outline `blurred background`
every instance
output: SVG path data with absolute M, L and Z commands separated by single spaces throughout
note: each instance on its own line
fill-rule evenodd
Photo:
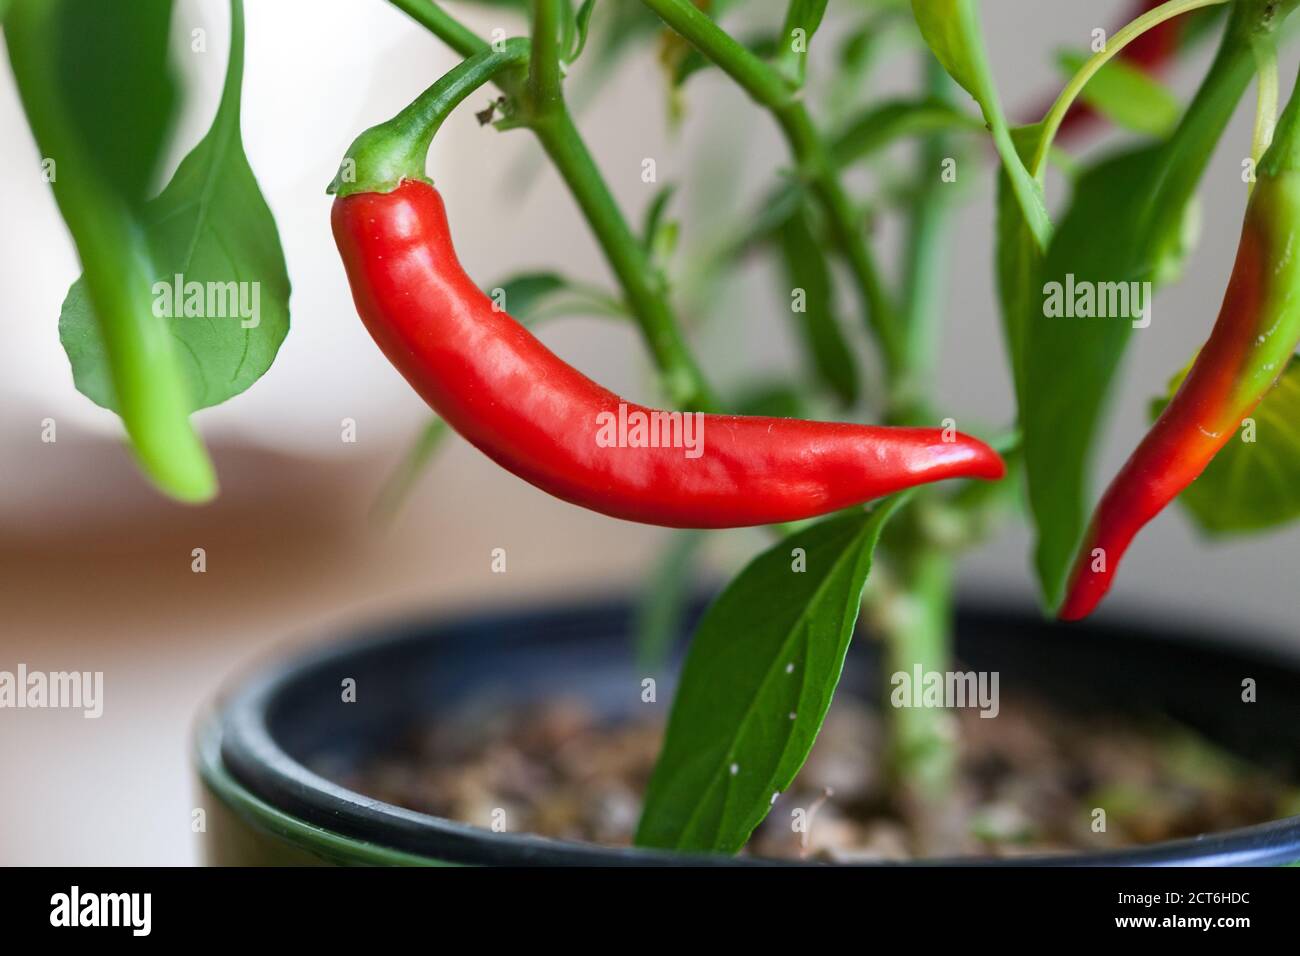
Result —
M 442 44 L 381 0 L 249 0 L 243 130 L 247 152 L 278 223 L 293 284 L 292 329 L 271 371 L 248 392 L 196 418 L 218 464 L 222 496 L 199 510 L 168 503 L 140 478 L 121 443 L 119 421 L 76 393 L 56 329 L 61 300 L 80 269 L 49 190 L 38 178 L 37 155 L 7 68 L 0 79 L 0 312 L 7 344 L 0 352 L 0 669 L 105 671 L 104 717 L 55 710 L 0 710 L 0 862 L 11 864 L 183 864 L 197 861 L 187 741 L 195 714 L 221 687 L 266 657 L 395 616 L 628 591 L 639 587 L 667 541 L 665 532 L 603 518 L 552 499 L 502 471 L 456 438 L 446 444 L 393 523 L 380 527 L 366 516 L 380 488 L 428 417 L 426 408 L 382 358 L 358 321 L 329 230 L 326 185 L 354 134 L 395 112 L 456 61 Z M 581 60 L 569 86 L 580 126 L 627 218 L 636 223 L 663 181 L 682 182 L 672 210 L 682 225 L 679 266 L 693 247 L 744 216 L 788 159 L 773 124 L 715 71 L 688 82 L 674 122 L 656 36 L 649 35 L 610 72 L 587 76 Z M 431 158 L 465 268 L 486 287 L 522 270 L 553 268 L 612 288 L 612 280 L 582 218 L 529 134 L 480 129 L 471 114 L 489 99 L 485 90 L 464 106 L 438 136 Z M 1244 640 L 1295 645 L 1297 528 L 1227 543 L 1204 543 L 1173 508 L 1138 541 L 1103 615 L 1218 623 Z M 1151 328 L 1135 335 L 1099 467 L 1111 474 L 1146 428 L 1145 404 L 1206 336 L 1230 269 L 1245 197 L 1239 162 L 1248 153 L 1254 98 L 1248 95 L 1204 181 L 1202 237 L 1182 282 L 1159 295 Z M 1012 396 L 999 331 L 992 268 L 992 172 L 966 176 L 970 200 L 959 209 L 941 359 L 941 406 L 970 430 L 991 432 L 1012 419 Z M 1115 26 L 1128 3 L 1006 0 L 981 5 L 991 58 L 1008 111 L 1024 120 L 1062 84 L 1053 52 L 1088 45 L 1093 28 Z M 755 260 L 720 288 L 707 325 L 691 333 L 702 361 L 722 387 L 760 370 L 790 371 L 800 358 L 783 310 L 789 302 L 767 260 Z M 175 17 L 176 58 L 189 90 L 171 165 L 205 132 L 219 95 L 229 40 L 225 0 L 180 0 Z M 629 325 L 576 317 L 547 324 L 542 339 L 579 368 L 636 401 L 657 399 L 640 340 Z M 1036 600 L 1024 523 L 1015 522 L 962 565 L 964 594 L 1031 607 Z M 726 575 L 763 543 L 756 532 L 712 535 L 701 578 Z M 904 46 L 876 74 L 880 94 L 915 87 L 919 58 Z M 485 37 L 496 27 L 523 32 L 515 13 L 490 5 L 447 4 Z M 1181 95 L 1193 90 L 1212 53 L 1212 41 L 1181 61 L 1168 80 Z M 748 3 L 728 25 L 780 22 L 783 1 Z M 882 222 L 874 241 L 886 267 L 894 260 L 897 225 Z M 836 0 L 812 50 L 832 48 L 843 2 Z M 507 550 L 508 573 L 490 574 L 491 549 Z M 206 548 L 207 573 L 191 573 L 191 549 Z M 207 52 L 190 52 L 192 29 L 208 30 Z M 655 159 L 659 184 L 641 182 L 643 159 Z M 44 418 L 57 421 L 57 443 L 39 440 Z M 1284 50 L 1281 75 L 1288 89 L 1297 57 Z M 343 419 L 356 420 L 356 443 L 341 441 Z M 856 312 L 840 320 L 860 344 Z M 1106 133 L 1087 145 L 1091 152 L 1122 134 Z

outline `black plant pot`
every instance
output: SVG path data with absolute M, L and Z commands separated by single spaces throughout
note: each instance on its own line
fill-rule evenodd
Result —
M 307 769 L 325 759 L 345 768 L 384 748 L 394 735 L 478 697 L 518 703 L 558 695 L 583 697 L 600 715 L 613 719 L 639 705 L 640 672 L 631 663 L 628 603 L 613 602 L 404 625 L 290 659 L 253 677 L 199 723 L 196 760 L 208 815 L 206 851 L 210 863 L 474 864 L 743 865 L 759 862 L 748 858 L 703 857 L 557 841 L 521 834 L 499 833 L 395 807 L 342 788 Z M 958 617 L 958 654 L 965 667 L 999 672 L 1003 694 L 1031 688 L 1067 709 L 1101 708 L 1114 713 L 1163 714 L 1185 723 L 1236 754 L 1274 766 L 1300 770 L 1300 661 L 1265 657 L 1209 636 L 1097 625 L 1061 627 L 1021 614 L 969 609 Z M 1274 865 L 1300 862 L 1300 816 L 1242 829 L 1123 851 L 1036 859 L 961 861 L 999 865 Z M 857 640 L 846 667 L 842 689 L 877 687 L 871 643 Z M 1242 679 L 1255 679 L 1259 702 L 1242 703 Z M 356 681 L 357 701 L 344 704 L 340 687 L 348 677 Z

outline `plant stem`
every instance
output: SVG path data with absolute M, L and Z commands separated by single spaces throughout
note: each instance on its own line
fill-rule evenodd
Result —
M 433 0 L 388 0 L 391 4 L 404 12 L 435 35 L 461 56 L 465 58 L 490 48 L 488 43 L 445 11 Z
M 558 0 L 533 0 L 532 47 L 527 85 L 530 114 L 539 120 L 563 108 L 561 82 L 560 53 L 558 39 L 560 16 Z
M 1108 39 L 1104 50 L 1093 55 L 1072 77 L 1045 116 L 1041 124 L 1043 128 L 1034 156 L 1029 166 L 1032 175 L 1041 179 L 1045 169 L 1049 150 L 1056 133 L 1066 114 L 1087 83 L 1103 66 L 1129 43 L 1160 23 L 1184 13 L 1210 6 L 1222 4 L 1228 0 L 1169 0 L 1132 21 Z
M 718 405 L 685 343 L 667 300 L 664 280 L 651 265 L 644 249 L 632 233 L 562 102 L 558 111 L 531 126 L 581 208 L 622 288 L 635 318 L 663 376 L 668 394 L 685 410 L 712 409 Z
M 902 342 L 898 332 L 897 317 L 885 291 L 873 257 L 863 237 L 862 222 L 841 183 L 830 150 L 812 122 L 800 98 L 777 70 L 745 48 L 688 0 L 642 0 L 659 17 L 732 78 L 759 104 L 771 112 L 780 126 L 798 166 L 825 212 L 833 241 L 849 267 L 891 380 L 896 380 L 903 367 Z
M 557 41 L 559 10 L 555 0 L 536 0 L 534 7 L 534 34 L 526 82 L 516 72 L 504 71 L 493 76 L 501 90 L 524 101 L 524 124 L 531 128 L 558 169 L 584 213 L 617 279 L 660 373 L 666 391 L 676 406 L 685 410 L 712 410 L 718 404 L 700 369 L 691 354 L 667 299 L 665 282 L 654 268 L 628 225 L 588 151 L 565 106 L 562 95 Z M 488 44 L 430 0 L 390 0 L 462 55 L 471 57 L 491 48 Z
M 949 146 L 950 138 L 938 132 L 925 138 L 921 147 L 917 188 L 908 213 L 902 305 L 906 380 L 897 391 L 900 401 L 892 411 L 900 425 L 931 422 L 930 403 L 944 303 L 942 277 L 948 260 L 947 229 L 955 203 L 937 172 Z M 928 510 L 938 503 L 933 491 L 922 491 L 902 519 L 907 522 L 901 540 L 906 544 L 890 552 L 899 586 L 901 607 L 884 616 L 885 673 L 912 673 L 918 664 L 924 673 L 947 671 L 952 665 L 953 594 L 954 559 L 945 546 L 933 540 L 924 527 Z M 886 768 L 896 802 L 912 817 L 925 851 L 945 852 L 949 814 L 942 812 L 951 802 L 958 749 L 951 715 L 943 709 L 883 707 L 891 718 Z M 947 99 L 952 89 L 946 72 L 934 57 L 926 55 L 924 76 L 928 95 L 939 100 Z
M 923 675 L 946 672 L 952 666 L 951 645 L 953 558 L 923 538 L 919 548 L 894 554 L 892 565 L 902 589 L 884 617 L 885 700 L 889 700 L 891 675 L 904 674 L 911 683 L 918 667 Z M 925 846 L 917 847 L 923 852 L 942 851 L 947 829 L 941 822 L 949 817 L 942 811 L 952 800 L 957 748 L 954 723 L 951 713 L 943 707 L 885 707 L 889 720 L 887 768 L 893 794 L 902 812 L 913 820 Z M 925 503 L 918 499 L 908 510 L 912 526 L 919 522 Z
M 1279 96 L 1279 83 L 1276 50 L 1271 37 L 1258 39 L 1253 46 L 1258 67 L 1257 78 L 1257 105 L 1252 137 L 1251 157 L 1256 166 L 1270 145 L 1275 131 Z
M 499 52 L 490 48 L 468 57 L 443 75 L 392 119 L 364 131 L 349 147 L 346 157 L 352 165 L 343 164 L 327 191 L 342 197 L 361 192 L 390 192 L 406 180 L 428 181 L 425 172 L 430 145 L 444 122 L 463 100 L 485 84 L 512 70 L 518 69 L 528 61 L 529 49 L 526 40 L 515 38 L 506 42 Z
M 952 138 L 935 132 L 925 138 L 921 147 L 917 189 L 909 209 L 901 312 L 904 341 L 906 380 L 898 390 L 897 413 L 906 424 L 931 423 L 929 397 L 933 386 L 940 341 L 944 284 L 940 281 L 948 262 L 947 228 L 950 222 L 954 203 L 949 191 L 953 187 L 938 180 L 938 171 L 950 148 Z M 950 98 L 951 82 L 941 64 L 931 56 L 925 58 L 925 82 L 928 96 L 945 103 Z

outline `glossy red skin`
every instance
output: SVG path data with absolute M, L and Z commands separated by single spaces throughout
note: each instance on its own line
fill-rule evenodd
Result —
M 1136 534 L 1202 473 L 1216 454 L 1236 435 L 1236 429 L 1263 397 L 1262 393 L 1239 395 L 1236 385 L 1251 343 L 1260 333 L 1259 321 L 1269 265 L 1266 238 L 1248 214 L 1231 278 L 1215 327 L 1177 393 L 1107 489 L 1098 506 L 1073 572 L 1070 587 L 1057 616 L 1070 622 L 1090 615 L 1109 590 L 1122 558 Z M 1104 550 L 1105 571 L 1093 571 L 1094 549 Z
M 1001 478 L 1005 469 L 998 455 L 981 442 L 960 434 L 947 443 L 938 429 L 905 429 L 772 418 L 704 415 L 702 456 L 688 459 L 682 448 L 602 447 L 596 443 L 598 413 L 617 412 L 622 400 L 560 359 L 478 288 L 457 262 L 441 197 L 429 184 L 407 180 L 391 193 L 360 193 L 335 200 L 332 226 L 361 317 L 382 351 L 428 404 L 459 433 L 504 468 L 554 496 L 613 517 L 669 527 L 718 528 L 767 524 L 818 516 L 926 482 L 958 477 Z M 628 410 L 651 411 L 628 401 Z

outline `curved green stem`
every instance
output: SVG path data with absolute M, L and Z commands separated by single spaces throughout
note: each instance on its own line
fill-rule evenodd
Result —
M 1256 113 L 1252 136 L 1251 158 L 1256 166 L 1271 144 L 1276 126 L 1279 97 L 1279 81 L 1276 48 L 1269 39 L 1259 39 L 1254 45 L 1255 54 L 1258 65 L 1257 81 L 1258 87 Z
M 795 91 L 777 71 L 718 26 L 709 16 L 688 0 L 642 0 L 645 4 L 671 28 L 691 43 L 708 59 L 729 75 L 757 102 L 777 113 L 796 101 Z
M 1049 149 L 1059 128 L 1069 110 L 1090 79 L 1110 60 L 1132 41 L 1154 27 L 1172 18 L 1194 10 L 1226 3 L 1230 0 L 1170 0 L 1137 18 L 1115 33 L 1106 43 L 1105 49 L 1093 55 L 1068 82 L 1042 121 L 1043 129 L 1029 168 L 1032 175 L 1040 180 L 1045 170 Z
M 779 72 L 745 48 L 688 0 L 643 0 L 668 26 L 680 34 L 733 79 L 756 101 L 774 114 L 802 174 L 825 212 L 834 243 L 848 266 L 892 381 L 902 373 L 904 362 L 903 347 L 895 311 L 883 287 L 875 260 L 864 238 L 861 220 L 842 184 L 829 147 L 814 126 L 800 98 Z
M 425 170 L 428 151 L 435 135 L 451 112 L 469 95 L 506 70 L 527 63 L 529 56 L 528 41 L 514 37 L 503 44 L 500 52 L 489 48 L 474 54 L 445 74 L 391 120 L 368 129 L 354 140 L 327 191 L 342 197 L 361 192 L 390 192 L 406 179 L 429 182 Z
M 469 57 L 489 49 L 489 44 L 445 11 L 433 0 L 388 0 L 391 4 L 404 12 L 431 32 L 463 57 Z

